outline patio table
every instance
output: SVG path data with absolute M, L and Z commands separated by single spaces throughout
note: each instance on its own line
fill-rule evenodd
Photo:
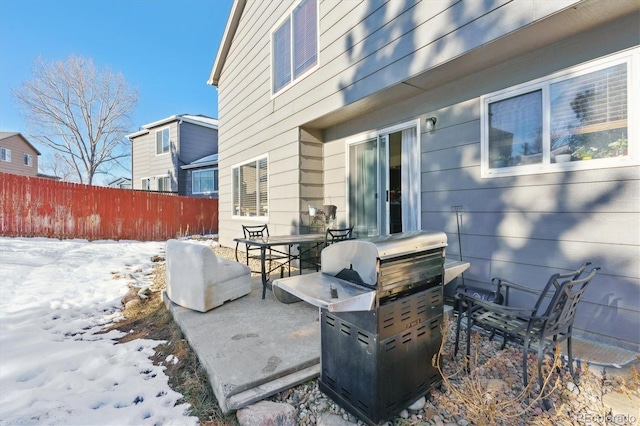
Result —
M 261 248 L 260 249 L 261 275 L 263 288 L 262 299 L 264 299 L 266 294 L 266 290 L 269 284 L 269 276 L 271 272 L 286 265 L 288 268 L 288 274 L 291 275 L 291 262 L 295 260 L 301 260 L 303 255 L 324 244 L 325 234 L 316 234 L 284 235 L 249 238 L 240 237 L 234 239 L 235 242 Z M 276 253 L 278 259 L 284 259 L 284 263 L 277 262 L 277 266 L 268 269 L 266 265 L 266 254 L 267 250 Z M 302 250 L 300 245 L 310 244 L 309 248 Z M 298 245 L 298 252 L 292 252 L 293 245 Z M 274 249 L 274 247 L 279 247 L 279 249 Z M 299 273 L 302 274 L 302 268 Z

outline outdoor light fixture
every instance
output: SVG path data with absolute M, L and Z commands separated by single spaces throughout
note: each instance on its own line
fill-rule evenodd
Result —
M 437 121 L 436 117 L 430 117 L 426 119 L 426 131 L 429 131 L 427 132 L 434 130 L 435 126 L 435 125 Z

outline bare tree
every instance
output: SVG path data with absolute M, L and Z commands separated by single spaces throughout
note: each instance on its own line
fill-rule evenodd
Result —
M 54 176 L 64 181 L 72 181 L 76 180 L 76 174 L 65 160 L 64 156 L 59 152 L 54 152 L 45 155 L 39 162 L 39 168 L 47 175 Z
M 39 56 L 34 62 L 33 77 L 12 92 L 22 108 L 24 118 L 29 124 L 29 137 L 57 151 L 56 161 L 64 161 L 78 182 L 92 184 L 95 174 L 108 172 L 116 164 L 128 169 L 123 160 L 130 156 L 129 140 L 125 136 L 131 127 L 129 115 L 137 103 L 137 92 L 129 86 L 121 73 L 114 73 L 108 68 L 98 70 L 91 59 L 71 56 L 64 62 L 47 63 Z

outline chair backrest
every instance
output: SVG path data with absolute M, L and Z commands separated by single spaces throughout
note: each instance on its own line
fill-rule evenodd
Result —
M 532 315 L 537 315 L 540 311 L 545 301 L 550 303 L 549 298 L 553 298 L 554 295 L 558 290 L 563 282 L 568 279 L 571 280 L 577 280 L 583 273 L 588 266 L 591 265 L 591 262 L 585 262 L 576 270 L 563 273 L 557 273 L 552 275 L 543 289 L 535 305 L 535 309 Z
M 587 275 L 581 278 L 567 280 L 561 283 L 555 293 L 545 312 L 541 317 L 544 321 L 543 332 L 543 336 L 552 336 L 561 333 L 568 333 L 572 327 L 577 307 L 583 296 L 587 287 L 596 273 L 601 268 L 597 267 L 592 269 Z
M 353 227 L 348 227 L 350 228 L 334 229 L 328 228 L 325 232 L 325 238 L 324 245 L 325 247 L 334 243 L 341 241 L 347 240 L 354 239 L 353 234 Z
M 267 224 L 262 225 L 252 225 L 248 226 L 242 225 L 244 236 L 246 238 L 258 238 L 262 237 L 269 236 L 269 233 Z

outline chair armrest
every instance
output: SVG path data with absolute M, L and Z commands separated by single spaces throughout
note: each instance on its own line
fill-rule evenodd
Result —
M 511 288 L 532 294 L 539 295 L 541 294 L 541 291 L 528 287 L 518 284 L 512 282 L 499 277 L 492 278 L 492 285 L 493 283 L 500 292 L 502 286 L 506 287 L 507 292 Z
M 522 318 L 524 317 L 529 318 L 533 317 L 534 308 L 527 308 L 521 307 L 500 305 L 482 300 L 468 295 L 461 294 L 459 297 L 468 302 L 470 311 L 477 310 L 477 308 L 481 308 L 486 311 L 494 312 L 505 316 Z
M 492 284 L 494 284 L 499 292 L 502 292 L 503 287 L 505 290 L 504 295 L 505 297 L 504 304 L 509 306 L 509 297 L 510 289 L 516 290 L 531 294 L 536 296 L 540 296 L 542 292 L 538 290 L 515 283 L 500 277 L 492 278 Z

